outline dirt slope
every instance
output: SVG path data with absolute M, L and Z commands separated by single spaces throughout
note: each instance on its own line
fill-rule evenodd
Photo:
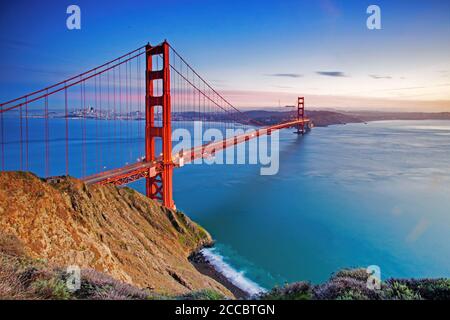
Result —
M 216 281 L 199 273 L 188 261 L 189 254 L 199 247 L 212 242 L 210 235 L 182 213 L 168 210 L 142 195 L 130 189 L 111 186 L 87 186 L 74 178 L 63 178 L 58 182 L 46 182 L 29 173 L 17 172 L 1 172 L 0 177 L 0 229 L 2 233 L 16 236 L 22 241 L 27 255 L 33 258 L 41 258 L 56 266 L 78 265 L 83 268 L 92 268 L 106 273 L 119 280 L 160 293 L 179 294 L 206 288 L 217 290 L 231 297 L 230 292 Z

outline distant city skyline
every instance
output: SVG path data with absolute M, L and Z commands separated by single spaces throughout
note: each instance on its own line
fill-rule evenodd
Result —
M 0 4 L 0 102 L 40 88 L 97 65 L 148 42 L 155 44 L 166 39 L 226 98 L 237 107 L 250 108 L 280 107 L 293 103 L 298 95 L 306 96 L 307 107 L 356 110 L 377 109 L 384 111 L 450 111 L 450 2 L 437 0 L 425 1 L 346 1 L 330 0 L 308 1 L 175 1 L 78 1 L 74 2 L 52 1 L 33 2 L 19 0 Z M 81 9 L 81 30 L 68 30 L 66 26 L 66 7 L 76 3 Z M 367 7 L 376 3 L 381 9 L 382 30 L 370 30 L 366 27 Z

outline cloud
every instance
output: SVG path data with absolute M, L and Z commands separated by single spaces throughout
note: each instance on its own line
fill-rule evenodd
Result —
M 368 76 L 374 79 L 392 79 L 392 76 L 384 75 L 385 76 L 379 75 L 375 75 L 372 74 Z
M 392 99 L 381 97 L 369 97 L 350 95 L 333 95 L 313 94 L 304 92 L 308 106 L 314 106 L 314 108 L 330 108 L 344 110 L 374 110 L 381 111 L 442 112 L 446 112 L 450 111 L 450 100 L 431 100 L 403 99 Z M 251 108 L 260 108 L 277 106 L 280 99 L 282 104 L 292 104 L 296 101 L 299 92 L 296 89 L 291 92 L 283 92 L 274 89 L 274 91 L 238 90 L 221 90 L 220 93 L 236 107 Z
M 288 89 L 294 88 L 291 86 L 287 86 L 275 85 L 271 87 L 277 88 Z
M 274 74 L 267 74 L 267 76 L 278 77 L 282 77 L 295 78 L 299 78 L 304 76 L 302 74 L 292 73 L 276 73 Z
M 346 77 L 348 76 L 344 73 L 340 71 L 316 71 L 316 73 L 323 76 L 338 77 Z

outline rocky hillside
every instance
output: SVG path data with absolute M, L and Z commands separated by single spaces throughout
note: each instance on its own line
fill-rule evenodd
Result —
M 198 248 L 212 243 L 212 239 L 208 233 L 182 213 L 166 209 L 142 195 L 128 188 L 119 188 L 112 186 L 92 186 L 88 187 L 78 180 L 71 178 L 62 178 L 52 182 L 42 180 L 30 173 L 18 172 L 1 172 L 0 177 L 0 229 L 3 238 L 17 238 L 23 248 L 24 255 L 32 259 L 40 259 L 50 266 L 78 265 L 82 268 L 90 268 L 107 274 L 120 281 L 161 294 L 178 295 L 201 289 L 211 289 L 231 297 L 230 291 L 214 280 L 198 272 L 188 260 L 188 256 Z

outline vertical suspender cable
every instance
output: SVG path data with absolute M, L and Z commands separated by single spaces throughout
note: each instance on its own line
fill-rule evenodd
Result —
M 0 113 L 0 126 L 1 126 L 0 130 L 1 148 L 1 155 L 2 171 L 6 170 L 5 169 L 5 163 L 4 144 L 4 121 L 3 110 L 3 106 L 1 106 Z
M 49 125 L 48 120 L 49 115 L 48 108 L 48 90 L 46 91 L 45 102 L 44 118 L 45 126 L 44 128 L 45 132 L 45 175 L 48 177 L 50 174 L 50 165 L 49 160 L 50 162 L 49 155 Z
M 98 113 L 99 121 L 99 135 L 98 139 L 99 147 L 99 171 L 102 171 L 103 169 L 102 149 L 103 148 L 102 133 L 102 129 L 103 123 L 102 121 L 103 117 L 102 98 L 102 76 L 103 75 L 99 74 L 99 115 Z
M 82 172 L 83 176 L 86 176 L 87 172 L 87 168 L 86 149 L 86 119 L 87 115 L 86 104 L 86 88 L 85 81 L 83 81 L 82 84 L 82 101 L 83 105 L 82 112 L 82 160 Z
M 140 69 L 141 59 L 142 58 L 138 57 L 136 62 L 137 82 L 137 86 L 138 108 L 137 116 L 138 126 L 137 131 L 138 131 L 137 135 L 139 140 L 141 137 L 141 122 L 140 118 L 142 113 L 141 106 L 141 78 Z
M 105 113 L 105 119 L 107 122 L 106 131 L 107 129 L 107 135 L 110 135 L 110 123 L 111 121 L 110 116 L 111 112 L 110 101 L 110 73 L 108 70 L 107 75 L 107 110 Z M 106 149 L 106 153 L 108 154 L 108 152 Z M 105 160 L 105 164 L 106 166 L 106 162 Z M 104 137 L 107 138 L 107 136 Z
M 69 175 L 69 135 L 68 120 L 69 116 L 68 111 L 68 96 L 67 89 L 66 87 L 64 91 L 65 101 L 65 161 L 66 171 L 66 175 Z
M 29 142 L 29 138 L 28 119 L 28 98 L 26 98 L 25 105 L 25 139 L 26 143 L 25 154 L 26 163 L 25 161 L 25 170 L 27 170 L 28 172 L 29 166 L 29 148 L 28 146 Z
M 113 70 L 113 117 L 114 125 L 113 129 L 114 133 L 113 132 L 114 137 L 113 142 L 114 140 L 114 147 L 113 145 L 114 151 L 114 156 L 116 160 L 118 156 L 117 153 L 117 138 L 118 140 L 117 133 L 117 122 L 116 103 L 116 86 L 115 67 Z
M 23 170 L 23 136 L 22 111 L 22 107 L 19 108 L 20 126 L 20 170 Z
M 129 103 L 128 101 L 129 107 L 129 126 L 130 130 L 129 139 L 129 155 L 130 163 L 134 162 L 133 161 L 132 153 L 133 131 L 133 123 L 134 125 L 132 114 L 133 99 L 132 98 L 132 82 L 131 84 L 132 79 L 131 74 L 132 76 L 132 65 L 131 61 L 128 61 L 128 78 L 129 76 L 128 84 L 128 88 L 129 94 L 128 92 L 128 97 Z
M 122 84 L 121 65 L 118 66 L 119 87 L 118 86 L 119 94 L 119 131 L 118 140 L 119 142 L 121 138 L 122 140 L 122 118 L 123 120 L 122 113 Z
M 95 140 L 94 144 L 95 148 L 95 158 L 96 170 L 99 171 L 99 126 L 98 107 L 97 86 L 97 77 L 94 77 L 94 106 L 95 110 L 93 116 L 94 116 L 95 126 Z
M 131 161 L 131 157 L 130 128 L 130 115 L 129 94 L 129 65 L 128 60 L 125 64 L 126 71 L 125 74 L 125 84 L 126 112 L 127 113 L 126 120 L 126 124 L 127 134 L 126 138 L 129 151 L 128 160 L 127 162 L 130 163 Z

